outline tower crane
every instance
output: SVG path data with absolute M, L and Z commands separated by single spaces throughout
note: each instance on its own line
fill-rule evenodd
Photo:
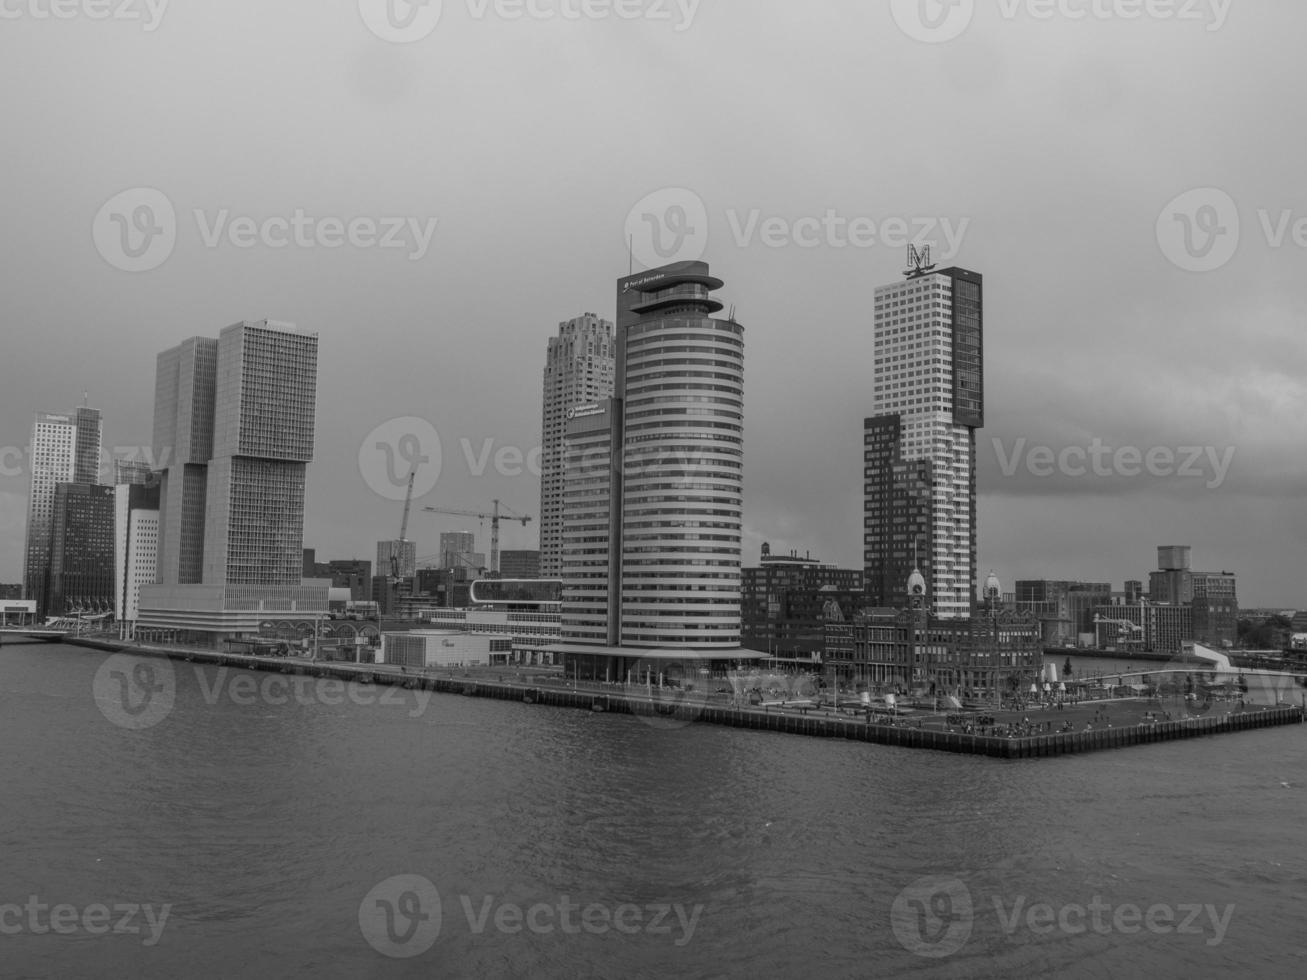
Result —
M 472 511 L 425 507 L 423 511 L 448 516 L 457 516 L 473 518 L 483 521 L 490 520 L 492 533 L 491 540 L 490 571 L 497 576 L 499 572 L 499 539 L 501 518 L 521 523 L 525 527 L 535 518 L 517 514 L 502 505 L 500 500 L 496 499 L 493 503 L 492 513 L 483 513 Z
M 407 529 L 410 517 L 415 478 L 417 469 L 416 465 L 411 472 L 408 481 L 400 533 L 398 542 L 401 546 L 407 542 Z M 392 548 L 391 555 L 391 566 L 392 578 L 396 579 L 400 578 L 399 571 L 399 564 L 400 556 L 397 549 Z

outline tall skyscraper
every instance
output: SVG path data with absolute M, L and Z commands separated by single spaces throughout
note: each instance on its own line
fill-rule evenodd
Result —
M 612 323 L 588 312 L 582 317 L 560 324 L 558 336 L 549 339 L 543 385 L 542 436 L 542 475 L 540 532 L 541 546 L 540 572 L 547 577 L 560 575 L 562 567 L 563 503 L 563 447 L 566 424 L 581 407 L 597 405 L 614 394 L 616 347 Z
M 168 585 L 190 585 L 202 582 L 208 464 L 212 457 L 218 340 L 207 338 L 192 338 L 157 357 L 153 444 L 154 459 L 160 470 L 160 529 L 158 582 Z
M 289 324 L 261 321 L 237 323 L 221 331 L 217 339 L 195 338 L 159 355 L 155 403 L 154 451 L 160 470 L 159 584 L 141 589 L 142 624 L 182 633 L 196 642 L 209 642 L 257 626 L 258 616 L 279 609 L 313 613 L 326 607 L 326 590 L 302 586 L 305 473 L 314 451 L 318 338 Z
M 83 405 L 75 410 L 73 417 L 76 431 L 74 447 L 74 473 L 72 482 L 90 485 L 101 484 L 102 420 L 101 411 Z
M 297 585 L 301 582 L 306 469 L 314 450 L 318 338 L 285 325 L 265 322 L 236 324 L 225 329 L 219 335 L 214 418 L 213 456 L 208 467 L 203 568 L 203 582 L 235 585 Z
M 743 437 L 743 327 L 733 319 L 713 318 L 724 306 L 711 295 L 724 285 L 703 262 L 685 262 L 626 277 L 617 282 L 617 373 L 614 399 L 575 413 L 568 426 L 564 503 L 564 640 L 633 649 L 675 651 L 678 655 L 710 659 L 713 653 L 740 650 L 740 607 Z
M 101 420 L 99 411 L 83 406 L 70 415 L 36 414 L 28 461 L 31 472 L 24 560 L 24 591 L 27 598 L 36 602 L 38 618 L 46 616 L 49 595 L 53 520 L 56 486 L 65 483 L 94 484 L 98 482 L 101 445 Z
M 864 558 L 869 602 L 877 606 L 907 607 L 909 600 L 907 583 L 915 568 L 925 577 L 924 606 L 938 618 L 971 616 L 976 594 L 976 432 L 984 424 L 983 348 L 983 277 L 958 267 L 936 272 L 925 258 L 904 281 L 876 288 L 874 300 L 873 416 L 864 422 Z

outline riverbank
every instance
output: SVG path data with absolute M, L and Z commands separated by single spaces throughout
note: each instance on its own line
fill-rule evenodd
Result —
M 65 642 L 72 646 L 232 668 L 301 675 L 554 707 L 637 715 L 659 726 L 678 727 L 701 723 L 814 737 L 834 738 L 1009 759 L 1041 758 L 1304 723 L 1304 705 L 1248 707 L 1231 703 L 1195 714 L 1185 707 L 1169 713 L 1135 698 L 1114 703 L 1112 720 L 1102 720 L 1103 707 L 1092 707 L 1095 722 L 1080 728 L 1078 712 L 1044 709 L 1022 713 L 996 712 L 994 722 L 977 731 L 939 717 L 913 715 L 901 718 L 798 710 L 781 710 L 716 704 L 675 691 L 613 692 L 564 686 L 562 677 L 513 679 L 480 677 L 410 673 L 377 664 L 333 663 L 194 650 L 165 649 L 97 639 L 69 638 Z

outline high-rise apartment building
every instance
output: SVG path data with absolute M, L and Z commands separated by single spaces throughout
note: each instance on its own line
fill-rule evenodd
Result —
M 46 617 L 49 596 L 52 536 L 56 487 L 65 483 L 94 484 L 98 482 L 101 446 L 101 419 L 99 411 L 83 406 L 70 415 L 36 414 L 29 453 L 30 482 L 24 564 L 24 589 L 26 597 L 36 603 L 38 617 Z
M 903 608 L 908 605 L 907 582 L 915 567 L 925 579 L 925 606 L 938 618 L 971 616 L 976 594 L 976 432 L 984 424 L 983 345 L 983 276 L 957 267 L 935 272 L 933 266 L 919 264 L 904 281 L 876 288 L 874 298 L 873 414 L 864 424 L 864 558 L 869 602 L 874 606 Z
M 563 512 L 563 447 L 566 427 L 579 411 L 586 411 L 614 395 L 616 369 L 616 342 L 613 323 L 589 313 L 559 325 L 558 335 L 549 339 L 543 385 L 540 535 L 541 544 L 540 575 L 556 578 L 562 571 Z
M 671 651 L 679 657 L 711 659 L 714 654 L 738 655 L 741 637 L 740 604 L 743 441 L 743 327 L 733 319 L 712 316 L 724 308 L 711 294 L 725 285 L 701 262 L 685 262 L 626 277 L 617 282 L 617 353 L 615 399 L 575 411 L 566 431 L 563 551 L 564 604 L 562 629 L 565 641 L 631 649 L 633 662 L 645 651 Z M 603 673 L 593 657 L 583 668 Z

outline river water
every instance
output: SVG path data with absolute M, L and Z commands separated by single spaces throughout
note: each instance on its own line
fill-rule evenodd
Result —
M 667 730 L 635 718 L 413 692 L 377 690 L 190 665 L 116 657 L 60 646 L 7 645 L 0 650 L 0 846 L 0 975 L 26 977 L 862 977 L 873 976 L 1296 977 L 1307 974 L 1307 775 L 1304 730 L 1295 727 L 1059 759 L 1013 762 L 697 725 Z M 114 684 L 140 684 L 167 710 L 125 715 Z

